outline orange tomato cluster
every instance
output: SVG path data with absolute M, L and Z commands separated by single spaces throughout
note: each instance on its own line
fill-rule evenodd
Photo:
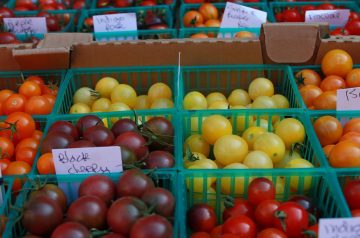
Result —
M 350 167 L 360 167 L 360 118 L 354 118 L 350 120 L 343 126 L 338 119 L 332 116 L 322 116 L 317 119 L 313 125 L 316 133 L 323 148 L 325 155 L 328 159 L 331 166 L 339 168 Z
M 0 91 L 0 115 L 8 115 L 14 112 L 25 112 L 32 115 L 36 115 L 49 114 L 53 109 L 58 91 L 57 85 L 46 85 L 42 77 L 36 76 L 29 76 L 19 87 L 17 92 L 8 89 L 4 89 Z
M 199 8 L 198 10 L 191 10 L 185 13 L 184 17 L 183 18 L 183 23 L 185 27 L 220 27 L 221 22 L 220 22 L 218 9 L 212 4 L 210 3 L 203 3 Z
M 351 57 L 347 52 L 337 49 L 328 52 L 322 59 L 321 67 L 324 77 L 321 77 L 319 73 L 311 69 L 304 69 L 296 73 L 295 77 L 297 81 L 300 92 L 304 102 L 309 109 L 322 110 L 331 110 L 336 109 L 337 95 L 336 90 L 345 88 L 360 87 L 360 69 L 353 69 L 353 62 Z
M 20 175 L 30 173 L 43 133 L 41 131 L 36 129 L 36 124 L 33 118 L 28 114 L 24 112 L 14 112 L 7 116 L 4 122 L 0 122 L 0 164 L 1 174 L 6 175 Z M 14 184 L 13 190 L 19 190 L 21 187 L 21 180 L 17 179 Z

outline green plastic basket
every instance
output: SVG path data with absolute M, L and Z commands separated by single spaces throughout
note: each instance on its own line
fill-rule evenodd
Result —
M 175 0 L 171 0 L 171 3 L 166 3 L 169 1 L 167 0 L 156 0 L 156 6 L 170 6 L 172 10 L 173 9 L 175 8 L 177 1 Z M 111 6 L 104 8 L 99 8 L 97 5 L 97 4 L 99 0 L 93 0 L 91 5 L 91 9 L 104 9 L 113 10 L 111 9 L 116 8 L 118 7 Z M 143 0 L 138 0 L 134 1 L 132 6 L 130 7 L 141 7 Z
M 300 9 L 301 7 L 309 5 L 318 6 L 327 2 L 323 1 L 308 1 L 288 2 L 282 2 L 276 1 L 274 2 L 270 2 L 270 11 L 269 13 L 274 21 L 276 21 L 275 14 L 289 8 L 295 8 Z M 355 12 L 360 13 L 360 9 L 355 2 L 351 1 L 331 1 L 331 5 L 332 4 L 336 6 L 341 6 L 345 8 Z
M 360 118 L 360 111 L 337 111 L 326 110 L 322 111 L 317 111 L 309 112 L 310 119 L 313 124 L 317 118 L 324 116 L 332 116 L 338 119 L 342 124 L 343 125 L 349 120 L 355 118 Z M 313 146 L 316 146 L 321 151 L 320 156 L 322 157 L 322 161 L 325 161 L 327 165 L 328 164 L 329 168 L 333 168 L 335 171 L 340 170 L 341 172 L 341 169 L 332 167 L 329 163 L 324 153 L 321 145 L 314 131 L 316 139 L 312 141 Z M 358 171 L 360 167 L 357 167 L 353 168 L 346 168 L 347 170 L 352 171 Z
M 75 176 L 67 175 L 65 176 L 38 176 L 33 178 L 33 182 L 40 184 L 48 183 L 57 184 L 64 191 L 67 196 L 68 202 L 74 201 L 78 197 L 77 192 L 80 182 L 90 175 L 79 175 Z M 158 171 L 154 172 L 153 176 L 155 183 L 159 186 L 167 189 L 177 198 L 178 189 L 177 186 L 177 174 L 169 172 L 162 172 Z M 22 225 L 20 218 L 18 221 L 13 223 L 8 226 L 12 229 L 8 229 L 6 235 L 2 237 L 12 238 L 10 237 L 16 238 L 21 237 L 26 234 L 26 231 Z M 16 201 L 15 207 L 22 208 L 27 200 L 32 188 L 35 186 L 28 182 L 27 181 L 26 188 L 18 197 Z M 173 232 L 174 238 L 178 237 L 178 229 L 179 223 L 178 219 L 174 219 Z M 108 175 L 115 183 L 121 175 L 114 173 Z M 12 221 L 13 221 L 20 216 L 20 212 L 14 212 Z M 179 210 L 175 208 L 174 218 L 178 217 Z
M 191 171 L 184 167 L 182 160 L 185 156 L 184 149 L 184 141 L 190 136 L 196 134 L 201 134 L 203 119 L 212 115 L 220 115 L 229 118 L 230 122 L 232 125 L 234 135 L 241 135 L 245 130 L 251 126 L 261 126 L 260 122 L 261 118 L 268 119 L 267 128 L 269 132 L 273 132 L 272 120 L 273 121 L 286 118 L 295 118 L 302 122 L 304 126 L 306 134 L 303 144 L 298 151 L 302 157 L 312 163 L 317 168 L 321 167 L 322 168 L 327 166 L 327 164 L 323 157 L 320 156 L 321 152 L 321 148 L 315 147 L 313 143 L 316 139 L 316 136 L 311 127 L 310 122 L 302 110 L 288 110 L 280 109 L 276 111 L 272 110 L 255 109 L 249 110 L 235 109 L 237 110 L 207 110 L 183 112 L 179 124 L 182 128 L 180 134 L 179 142 L 177 151 L 180 152 L 177 157 L 182 163 L 181 169 L 184 171 Z M 286 170 L 297 171 L 310 171 L 315 168 L 299 169 L 277 169 L 269 169 L 268 171 Z M 256 117 L 255 121 L 250 126 L 250 120 Z M 213 153 L 210 153 L 210 159 L 215 159 Z M 254 171 L 260 171 L 264 169 L 254 169 Z M 219 169 L 219 171 L 227 171 L 223 169 Z
M 208 94 L 212 92 L 222 92 L 227 98 L 233 89 L 247 89 L 252 80 L 258 77 L 265 77 L 269 79 L 273 82 L 275 88 L 275 92 L 283 95 L 288 98 L 291 108 L 303 108 L 304 106 L 299 92 L 298 92 L 296 84 L 291 75 L 289 67 L 278 65 L 231 65 L 227 66 L 197 66 L 181 67 L 181 75 L 179 91 L 180 95 L 178 98 L 178 105 L 182 107 L 182 101 L 186 94 L 192 91 L 199 91 L 206 96 Z
M 162 82 L 168 85 L 172 89 L 174 106 L 176 106 L 178 91 L 176 69 L 176 67 L 166 66 L 162 67 L 138 67 L 104 68 L 78 69 L 73 69 L 68 72 L 64 89 L 63 91 L 59 93 L 60 99 L 55 106 L 58 114 L 67 114 L 72 106 L 73 100 L 73 96 L 76 90 L 84 86 L 92 88 L 95 88 L 96 83 L 103 77 L 107 76 L 115 78 L 121 83 L 129 84 L 134 88 L 138 95 L 146 94 L 151 85 L 157 82 Z M 163 109 L 154 109 L 158 111 Z
M 288 171 L 276 172 L 263 170 L 259 172 L 251 170 L 237 171 L 238 170 L 228 171 L 205 172 L 200 170 L 192 172 L 182 172 L 179 176 L 179 194 L 183 194 L 178 200 L 180 204 L 181 219 L 180 227 L 181 237 L 189 237 L 191 232 L 187 225 L 187 219 L 186 212 L 195 204 L 204 203 L 214 207 L 217 217 L 218 225 L 222 221 L 222 217 L 224 197 L 222 193 L 223 189 L 231 191 L 229 195 L 233 197 L 247 198 L 247 188 L 252 179 L 259 177 L 265 177 L 273 181 L 276 186 L 276 199 L 280 201 L 286 201 L 294 195 L 306 195 L 312 198 L 322 218 L 339 217 L 348 216 L 343 199 L 339 199 L 339 189 L 334 179 L 320 171 Z M 209 189 L 208 181 L 215 181 L 212 189 Z M 203 185 L 203 189 L 199 190 L 196 186 Z
M 180 7 L 180 16 L 179 14 L 180 29 L 185 28 L 184 24 L 183 23 L 183 18 L 187 11 L 194 10 L 198 10 L 201 5 L 202 4 L 182 4 Z M 254 8 L 259 10 L 264 11 L 268 13 L 268 21 L 272 22 L 273 20 L 268 7 L 267 6 L 266 2 L 255 2 L 257 3 L 251 2 L 253 3 L 238 3 L 241 5 L 248 7 Z M 213 4 L 219 11 L 219 19 L 221 19 L 221 17 L 225 8 L 226 4 L 227 3 L 213 3 Z
M 7 230 L 11 229 L 11 215 L 12 209 L 11 211 L 11 206 L 15 201 L 15 197 L 13 193 L 12 194 L 13 179 L 11 178 L 2 178 L 1 181 L 0 189 L 1 197 L 0 209 L 1 219 L 3 219 L 3 217 L 6 217 L 7 221 L 6 225 L 4 229 L 0 231 L 0 234 L 2 234 L 2 237 L 6 237 L 5 235 L 7 231 Z M 1 224 L 3 223 L 3 220 L 0 220 Z
M 202 33 L 206 34 L 210 37 L 214 37 L 215 38 L 219 37 L 224 38 L 234 38 L 236 34 L 237 33 L 241 31 L 248 31 L 252 33 L 259 38 L 260 34 L 260 28 L 222 28 L 224 29 L 210 27 L 212 28 L 206 28 L 200 27 L 202 28 L 184 28 L 180 29 L 179 34 L 179 38 L 189 38 L 193 35 L 198 33 Z
M 175 171 L 180 166 L 179 162 L 176 156 L 179 152 L 178 153 L 179 148 L 177 148 L 179 137 L 179 131 L 177 123 L 177 112 L 173 109 L 169 109 L 167 110 L 151 110 L 129 111 L 114 112 L 94 113 L 90 113 L 101 118 L 106 126 L 110 129 L 117 120 L 124 118 L 128 118 L 140 124 L 148 120 L 152 117 L 164 117 L 169 120 L 172 124 L 174 129 L 174 149 L 173 153 L 175 160 L 175 164 L 173 168 L 165 169 L 160 169 L 163 170 Z M 71 123 L 75 124 L 81 117 L 89 114 L 71 114 L 65 115 L 52 116 L 49 120 L 45 129 L 43 139 L 44 139 L 47 134 L 50 127 L 54 122 L 62 120 L 71 122 Z M 36 163 L 41 154 L 39 150 L 33 167 L 33 172 L 38 175 L 39 173 L 36 167 Z
M 75 24 L 76 20 L 78 17 L 78 11 L 76 10 L 48 10 L 50 11 L 45 11 L 57 17 L 58 17 L 59 23 L 61 23 L 65 21 L 65 19 L 68 18 L 68 21 L 66 25 L 59 31 L 62 32 L 74 32 L 75 28 Z M 42 12 L 40 11 L 22 11 L 18 12 L 15 12 L 15 16 L 18 17 L 36 17 L 39 12 Z
M 19 86 L 28 76 L 34 75 L 41 76 L 44 80 L 46 84 L 50 84 L 51 83 L 56 84 L 59 88 L 59 92 L 65 89 L 63 89 L 66 72 L 67 71 L 61 70 L 58 70 L 54 71 L 26 71 L 22 72 L 18 71 L 14 72 L 1 72 L 0 75 L 0 90 L 5 89 L 9 89 L 15 91 L 17 91 Z M 56 102 L 51 113 L 55 113 L 57 111 L 56 106 Z M 57 100 L 61 99 L 57 96 Z
M 88 28 L 84 26 L 84 22 L 86 19 L 95 15 L 100 15 L 109 14 L 109 12 L 116 13 L 136 13 L 138 27 L 138 31 L 117 32 L 115 33 L 102 32 L 94 33 L 95 39 L 101 41 L 117 40 L 121 40 L 152 39 L 163 39 L 174 38 L 177 36 L 177 32 L 172 29 L 173 25 L 173 18 L 171 10 L 168 6 L 158 6 L 154 7 L 139 7 L 123 8 L 105 9 L 101 9 L 83 10 L 77 25 L 77 32 L 93 32 L 93 28 Z M 148 12 L 156 13 L 169 27 L 166 29 L 152 30 L 148 29 L 144 29 L 143 22 Z

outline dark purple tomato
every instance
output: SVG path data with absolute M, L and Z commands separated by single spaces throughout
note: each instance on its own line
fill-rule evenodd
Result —
M 120 234 L 116 233 L 111 233 L 107 234 L 101 238 L 126 238 L 126 237 Z
M 41 154 L 47 153 L 51 153 L 52 151 L 52 149 L 60 149 L 67 148 L 69 145 L 70 144 L 74 142 L 74 141 L 73 137 L 63 132 L 50 132 L 45 138 L 41 144 Z
M 97 197 L 104 201 L 106 204 L 110 204 L 110 203 L 115 197 L 116 189 L 115 185 L 112 180 L 108 177 L 104 175 L 94 175 L 87 178 L 80 184 L 78 192 L 79 196 L 80 197 L 88 195 L 96 196 Z
M 106 225 L 107 206 L 104 201 L 97 197 L 93 196 L 82 196 L 72 203 L 69 208 L 67 213 L 67 217 L 69 221 L 75 221 L 80 223 L 84 225 L 89 229 L 95 228 L 98 229 L 104 229 Z
M 30 200 L 28 204 L 25 205 L 25 207 L 22 219 L 22 223 L 25 229 L 32 234 L 42 236 L 46 236 L 50 235 L 53 230 L 62 222 L 63 218 L 63 213 L 59 205 L 55 202 L 46 196 L 38 196 L 36 199 Z
M 71 123 L 67 121 L 58 121 L 54 123 L 53 123 L 50 127 L 48 131 L 49 133 L 52 132 L 63 132 L 67 134 L 68 134 L 74 138 L 74 140 L 78 140 L 79 138 L 79 133 L 77 128 Z
M 80 134 L 81 135 L 82 135 L 84 131 L 93 126 L 98 125 L 104 125 L 103 121 L 98 117 L 94 115 L 87 115 L 82 117 L 77 121 L 76 126 Z
M 145 122 L 143 127 L 143 131 L 149 141 L 150 145 L 149 147 L 153 150 L 159 149 L 160 150 L 165 147 L 169 146 L 173 147 L 174 132 L 174 129 L 170 121 L 163 117 L 152 117 L 151 119 Z
M 134 132 L 138 132 L 138 129 L 136 123 L 130 119 L 126 118 L 122 119 L 121 119 L 116 122 L 115 123 L 112 127 L 111 130 L 113 133 L 115 137 L 116 137 L 121 134 L 125 132 L 133 131 Z
M 137 160 L 137 158 L 134 152 L 126 147 L 124 146 L 122 146 L 121 149 L 122 163 L 125 165 L 130 165 L 134 164 Z
M 51 238 L 63 238 L 67 237 L 76 238 L 87 238 L 91 237 L 91 235 L 87 228 L 83 225 L 77 222 L 66 222 L 62 224 L 55 229 L 51 236 Z
M 136 223 L 132 226 L 130 234 L 130 238 L 172 238 L 173 236 L 173 228 L 171 223 L 165 218 L 161 216 L 157 215 L 149 215 L 151 216 L 147 216 L 143 217 L 136 221 Z
M 107 218 L 107 222 L 109 227 L 112 231 L 123 235 L 127 237 L 129 233 L 132 226 L 139 218 L 143 216 L 147 208 L 144 202 L 137 198 L 128 196 L 124 196 L 124 197 L 117 199 L 110 207 L 108 211 Z
M 154 207 L 154 212 L 165 217 L 169 217 L 173 216 L 175 204 L 175 199 L 172 193 L 169 191 L 163 188 L 158 187 L 160 188 L 151 188 L 149 189 L 143 194 L 142 199 L 148 206 L 149 207 Z
M 115 140 L 114 145 L 117 145 L 121 147 L 124 146 L 133 151 L 135 154 L 138 160 L 140 160 L 146 156 L 149 153 L 146 140 L 139 134 L 135 132 L 127 132 L 120 134 Z
M 163 21 L 157 14 L 150 12 L 147 13 L 149 14 L 146 14 L 144 22 L 145 26 L 148 27 L 154 25 L 162 24 L 163 22 Z
M 216 225 L 216 215 L 214 209 L 210 206 L 206 204 L 196 204 L 188 210 L 187 215 L 187 221 L 188 225 L 192 230 L 197 232 L 199 231 L 210 232 Z
M 75 141 L 68 146 L 68 148 L 83 148 L 92 147 L 96 147 L 93 143 L 87 140 L 77 140 L 79 141 Z
M 120 178 L 117 184 L 117 193 L 118 197 L 127 196 L 132 196 L 136 197 L 141 198 L 144 193 L 149 189 L 155 187 L 154 183 L 151 178 L 150 178 L 139 170 L 137 169 L 132 169 L 124 172 L 122 176 Z
M 53 184 L 47 184 L 39 190 L 37 190 L 31 193 L 30 196 L 30 201 L 31 199 L 35 199 L 39 196 L 43 196 L 43 195 L 49 198 L 58 204 L 61 208 L 63 212 L 66 212 L 67 206 L 67 198 L 65 194 L 62 189 L 57 186 Z
M 84 139 L 85 139 L 91 142 L 97 146 L 109 146 L 113 145 L 114 141 L 114 136 L 110 129 L 100 125 L 96 125 L 85 130 L 83 134 Z
M 289 201 L 295 202 L 302 206 L 306 211 L 310 213 L 314 213 L 315 211 L 315 206 L 313 200 L 309 197 L 302 195 L 296 195 L 292 197 L 291 198 Z
M 148 157 L 144 160 L 145 164 L 145 168 L 149 169 L 158 168 L 171 168 L 173 167 L 175 163 L 174 156 L 168 152 L 166 151 L 154 151 L 150 152 Z

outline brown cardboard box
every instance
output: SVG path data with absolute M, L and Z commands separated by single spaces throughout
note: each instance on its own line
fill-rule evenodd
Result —
M 0 71 L 15 71 L 20 69 L 20 68 L 17 62 L 13 56 L 13 49 L 28 49 L 33 47 L 33 45 L 31 44 L 22 44 L 18 45 L 1 45 L 0 48 Z

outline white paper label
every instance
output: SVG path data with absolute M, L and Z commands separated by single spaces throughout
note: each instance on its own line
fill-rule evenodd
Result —
M 261 27 L 262 23 L 265 23 L 267 19 L 267 13 L 256 9 L 244 6 L 229 2 L 227 2 L 221 23 L 220 29 L 221 28 L 236 28 L 249 27 L 256 28 Z
M 94 27 L 94 31 L 97 32 L 109 32 L 130 31 L 136 31 L 137 29 L 137 21 L 136 14 L 134 13 L 119 13 L 121 14 L 117 14 L 99 15 L 93 16 Z
M 109 147 L 100 147 L 82 148 L 60 149 L 56 149 L 52 150 L 56 174 L 89 174 L 96 173 L 100 174 L 122 172 L 123 169 L 122 164 L 121 152 L 119 146 L 111 146 Z
M 47 33 L 46 17 L 30 17 L 28 18 L 4 18 L 3 20 L 5 29 L 10 32 L 16 34 L 43 34 Z
M 360 110 L 360 87 L 355 87 L 357 88 L 353 88 L 341 89 L 337 90 L 337 107 L 336 109 L 340 111 L 345 110 Z
M 332 219 L 328 218 L 330 219 L 320 219 L 319 224 L 319 238 L 356 238 L 360 237 L 360 218 L 336 218 Z
M 312 10 L 306 11 L 305 16 L 305 22 L 327 22 L 331 26 L 341 27 L 345 26 L 348 21 L 350 10 L 348 9 L 341 9 L 337 10 Z

